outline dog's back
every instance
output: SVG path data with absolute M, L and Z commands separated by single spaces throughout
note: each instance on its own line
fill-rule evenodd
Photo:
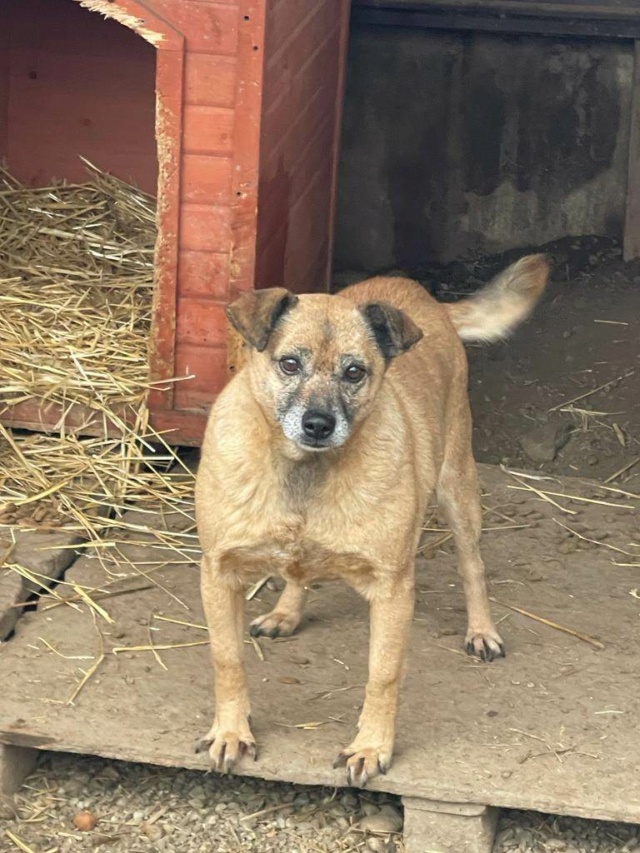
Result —
M 526 256 L 509 267 L 473 296 L 455 303 L 438 303 L 415 281 L 404 278 L 375 277 L 351 286 L 339 294 L 361 305 L 374 300 L 385 301 L 404 311 L 424 332 L 427 341 L 432 333 L 439 333 L 443 323 L 451 323 L 462 341 L 494 341 L 507 337 L 531 312 L 545 287 L 549 272 L 549 266 L 544 254 Z

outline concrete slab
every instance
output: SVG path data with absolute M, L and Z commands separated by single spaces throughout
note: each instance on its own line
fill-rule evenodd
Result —
M 638 562 L 630 535 L 637 532 L 637 500 L 578 481 L 523 481 L 565 496 L 551 496 L 563 509 L 544 500 L 504 472 L 481 465 L 486 528 L 483 544 L 495 610 L 509 652 L 506 660 L 483 666 L 461 652 L 465 621 L 463 596 L 449 542 L 430 560 L 418 560 L 418 587 L 409 672 L 401 700 L 395 761 L 387 776 L 374 780 L 370 786 L 416 799 L 463 805 L 522 808 L 588 817 L 640 822 L 640 784 L 636 756 L 640 733 L 640 697 L 635 687 L 640 661 L 637 639 L 640 614 Z M 23 616 L 13 639 L 0 651 L 0 739 L 3 743 L 207 770 L 206 757 L 193 754 L 194 743 L 208 728 L 212 712 L 212 677 L 199 594 L 197 566 L 178 562 L 148 571 L 141 591 L 139 576 L 123 563 L 120 585 L 96 596 L 112 623 L 64 605 Z M 336 752 L 352 738 L 366 679 L 368 629 L 366 604 L 340 584 L 326 584 L 312 590 L 303 630 L 292 639 L 259 642 L 264 661 L 247 638 L 246 652 L 253 706 L 253 726 L 260 748 L 259 760 L 239 767 L 244 774 L 307 784 L 344 785 L 344 773 L 331 767 Z M 67 577 L 91 590 L 105 583 L 99 561 L 83 557 L 69 571 Z M 247 607 L 247 620 L 271 607 L 277 594 L 265 588 Z M 510 609 L 526 610 L 595 639 L 595 645 Z M 571 534 L 561 524 L 604 545 L 593 545 Z M 155 653 L 136 649 L 151 640 L 160 647 Z

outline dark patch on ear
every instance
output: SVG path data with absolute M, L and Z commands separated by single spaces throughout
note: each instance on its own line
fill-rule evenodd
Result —
M 297 304 L 299 298 L 284 288 L 272 288 L 268 289 L 246 292 L 227 307 L 226 314 L 232 324 L 243 338 L 253 347 L 260 352 L 264 351 L 268 343 L 269 338 L 274 328 L 285 313 Z
M 361 306 L 360 310 L 364 317 L 384 358 L 389 360 L 409 350 L 423 338 L 423 331 L 402 311 L 389 304 L 382 302 L 380 303 L 371 303 Z

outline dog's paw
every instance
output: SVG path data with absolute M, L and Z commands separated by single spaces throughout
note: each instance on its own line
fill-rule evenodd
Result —
M 273 639 L 280 637 L 289 636 L 294 633 L 300 622 L 300 617 L 298 614 L 279 611 L 276 609 L 252 621 L 250 625 L 250 635 L 254 637 L 264 636 Z
M 506 656 L 504 644 L 500 636 L 494 628 L 486 631 L 477 631 L 469 630 L 466 637 L 465 642 L 466 651 L 468 655 L 478 658 L 484 662 L 491 662 L 497 658 Z
M 234 729 L 223 729 L 215 725 L 208 734 L 197 742 L 195 749 L 196 753 L 208 751 L 209 756 L 213 769 L 221 773 L 229 774 L 240 759 L 247 755 L 257 761 L 257 746 L 248 725 Z
M 385 775 L 391 764 L 392 749 L 383 747 L 357 748 L 355 743 L 341 751 L 334 763 L 333 768 L 346 767 L 348 785 L 363 788 L 369 780 L 380 774 Z

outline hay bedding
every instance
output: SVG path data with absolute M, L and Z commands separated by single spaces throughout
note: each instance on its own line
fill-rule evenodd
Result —
M 81 530 L 91 540 L 116 547 L 122 530 L 121 512 L 133 508 L 148 512 L 180 513 L 186 520 L 184 533 L 156 533 L 157 519 L 151 514 L 152 527 L 139 523 L 134 528 L 163 546 L 176 547 L 182 562 L 193 546 L 192 504 L 193 478 L 161 436 L 149 429 L 146 399 L 149 388 L 147 348 L 151 326 L 156 230 L 154 199 L 87 163 L 88 182 L 78 185 L 61 184 L 36 190 L 22 186 L 4 169 L 0 169 L 0 413 L 23 400 L 37 401 L 43 409 L 56 403 L 62 413 L 53 435 L 11 431 L 0 423 L 0 525 Z M 83 438 L 65 424 L 70 411 L 77 403 L 91 410 L 102 435 Z M 22 571 L 8 560 L 6 568 Z

